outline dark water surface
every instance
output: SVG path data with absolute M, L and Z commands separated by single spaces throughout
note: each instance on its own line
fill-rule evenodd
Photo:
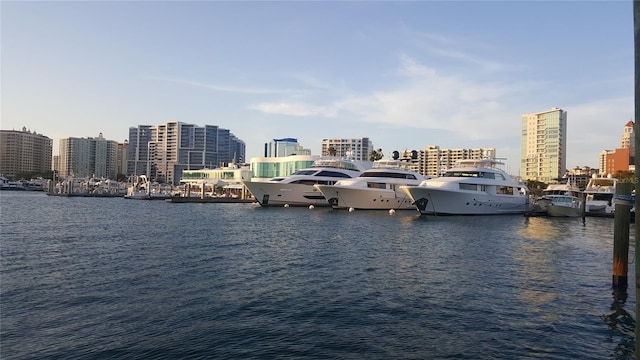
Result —
M 49 197 L 42 193 L 6 192 L 0 194 L 1 257 L 0 352 L 1 359 L 212 359 L 275 359 L 292 358 L 325 359 L 634 359 L 635 296 L 631 285 L 628 294 L 615 294 L 611 289 L 613 219 L 587 218 L 586 225 L 579 219 L 526 218 L 521 216 L 419 217 L 414 210 L 396 213 L 296 208 L 262 208 L 247 204 L 173 204 L 160 201 Z M 630 260 L 634 257 L 632 230 Z

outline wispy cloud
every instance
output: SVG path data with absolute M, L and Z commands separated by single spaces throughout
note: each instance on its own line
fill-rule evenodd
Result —
M 329 107 L 319 106 L 301 103 L 291 103 L 282 102 L 278 103 L 260 103 L 249 106 L 251 108 L 267 114 L 272 114 L 301 117 L 336 117 L 336 110 L 330 106 Z
M 303 90 L 279 88 L 268 88 L 244 87 L 224 85 L 203 83 L 195 81 L 177 78 L 173 78 L 152 76 L 146 76 L 150 79 L 198 87 L 205 88 L 210 90 L 231 93 L 254 94 L 298 94 L 304 91 Z
M 446 130 L 457 134 L 464 139 L 490 139 L 518 132 L 520 112 L 513 110 L 519 105 L 511 101 L 537 84 L 521 84 L 514 85 L 495 82 L 472 82 L 461 76 L 442 74 L 435 69 L 424 65 L 409 56 L 404 55 L 399 58 L 399 66 L 396 72 L 398 80 L 393 88 L 357 93 L 344 91 L 338 100 L 327 101 L 325 105 L 317 105 L 301 101 L 289 102 L 285 100 L 278 102 L 251 105 L 252 109 L 273 115 L 319 117 L 327 117 L 397 127 Z

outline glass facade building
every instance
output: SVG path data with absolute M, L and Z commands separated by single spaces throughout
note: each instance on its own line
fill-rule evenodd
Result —
M 151 179 L 163 181 L 175 185 L 179 184 L 183 171 L 222 167 L 232 163 L 243 163 L 245 158 L 246 145 L 228 130 L 210 125 L 200 126 L 173 121 L 158 125 L 141 125 L 129 129 L 127 175 L 131 176 L 144 174 Z
M 566 166 L 567 112 L 559 108 L 555 107 L 548 111 L 522 115 L 521 160 L 521 175 L 523 179 L 539 181 L 547 183 L 557 182 L 566 173 Z
M 291 155 L 293 156 L 281 157 L 255 157 L 250 159 L 251 177 L 252 181 L 268 180 L 274 177 L 282 177 L 290 175 L 298 170 L 310 167 L 320 156 L 306 155 Z

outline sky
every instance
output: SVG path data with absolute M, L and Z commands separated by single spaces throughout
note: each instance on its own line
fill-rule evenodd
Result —
M 263 155 L 265 143 L 290 136 L 319 156 L 322 139 L 367 137 L 388 157 L 395 151 L 422 149 L 433 144 L 445 148 L 495 147 L 511 174 L 519 175 L 522 115 L 558 108 L 568 111 L 567 167 L 586 166 L 597 168 L 601 150 L 619 148 L 624 125 L 634 117 L 634 42 L 632 1 L 97 1 L 5 1 L 0 1 L 0 129 L 8 130 L 25 128 L 53 138 L 55 156 L 61 137 L 103 137 L 123 143 L 130 127 L 178 121 L 201 126 L 214 125 L 227 129 L 246 143 L 246 159 Z

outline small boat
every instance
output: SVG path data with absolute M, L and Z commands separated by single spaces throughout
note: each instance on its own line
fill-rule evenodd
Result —
M 390 160 L 375 160 L 372 168 L 364 171 L 357 178 L 340 180 L 332 185 L 325 185 L 317 184 L 313 186 L 320 191 L 334 209 L 394 210 L 415 209 L 412 199 L 400 189 L 400 186 L 417 186 L 424 180 L 428 178 L 417 172 L 410 170 L 407 163 L 396 159 Z
M 559 195 L 563 195 L 572 196 L 581 199 L 583 198 L 583 194 L 579 187 L 571 182 L 570 180 L 565 183 L 553 184 L 549 184 L 543 191 L 542 196 L 536 199 L 533 204 L 537 211 L 543 212 L 547 212 L 547 207 L 551 202 L 553 196 Z
M 21 182 L 17 181 L 11 181 L 6 178 L 2 176 L 0 176 L 0 190 L 13 190 L 11 191 L 20 190 L 26 190 L 26 189 Z
M 582 199 L 578 197 L 570 195 L 549 195 L 545 197 L 545 201 L 549 201 L 546 207 L 547 215 L 553 217 L 578 217 L 582 216 L 583 211 L 582 206 Z
M 173 195 L 170 191 L 170 189 L 162 189 L 159 184 L 153 184 L 149 181 L 145 175 L 141 175 L 136 177 L 133 184 L 128 187 L 126 195 L 123 197 L 127 199 L 144 200 L 164 200 L 172 197 Z

